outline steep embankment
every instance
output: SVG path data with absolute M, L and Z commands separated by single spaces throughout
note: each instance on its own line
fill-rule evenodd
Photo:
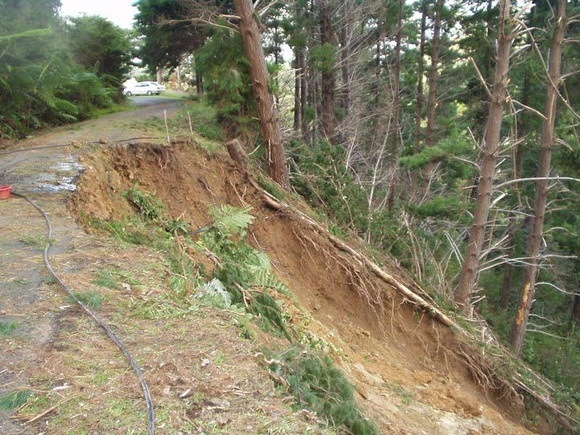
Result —
M 529 433 L 518 422 L 522 415 L 522 404 L 505 386 L 486 376 L 485 368 L 477 366 L 478 356 L 449 328 L 403 298 L 393 287 L 373 273 L 356 257 L 340 249 L 319 229 L 288 208 L 275 210 L 264 202 L 264 196 L 255 183 L 247 180 L 223 150 L 209 152 L 198 146 L 183 142 L 168 146 L 144 143 L 116 146 L 84 156 L 81 162 L 85 169 L 74 198 L 73 210 L 87 222 L 87 218 L 120 221 L 133 215 L 133 210 L 122 193 L 138 184 L 140 190 L 153 193 L 161 200 L 172 217 L 190 225 L 193 230 L 209 223 L 208 205 L 229 204 L 240 207 L 251 206 L 255 220 L 250 228 L 248 239 L 253 246 L 267 253 L 277 274 L 295 296 L 296 300 L 281 300 L 289 321 L 327 349 L 356 387 L 361 408 L 380 427 L 381 433 L 427 433 L 431 434 L 496 433 Z M 211 267 L 210 261 L 190 251 L 189 258 Z M 203 321 L 180 319 L 184 326 L 189 322 L 204 331 Z M 179 343 L 165 343 L 172 352 L 179 352 Z M 153 334 L 142 321 L 145 336 Z M 202 388 L 212 388 L 209 378 Z M 252 400 L 248 398 L 247 408 L 253 408 Z M 151 294 L 138 296 L 151 300 Z

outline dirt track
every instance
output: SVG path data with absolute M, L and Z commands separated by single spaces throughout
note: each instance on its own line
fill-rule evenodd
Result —
M 51 250 L 52 256 L 75 250 L 74 241 L 83 238 L 83 233 L 66 210 L 65 203 L 68 195 L 76 189 L 75 182 L 83 168 L 78 162 L 79 155 L 96 143 L 103 144 L 133 140 L 141 135 L 140 131 L 131 128 L 132 122 L 165 115 L 170 116 L 182 107 L 179 100 L 156 97 L 133 98 L 137 109 L 51 130 L 22 141 L 0 143 L 0 185 L 10 185 L 13 192 L 29 197 L 49 213 L 54 237 L 58 241 Z M 18 327 L 10 339 L 2 343 L 0 355 L 0 393 L 26 387 L 29 383 L 23 363 L 42 365 L 41 352 L 54 338 L 57 314 L 51 302 L 46 300 L 48 295 L 42 284 L 48 277 L 42 255 L 46 240 L 46 223 L 43 217 L 22 198 L 13 195 L 10 200 L 0 201 L 0 286 L 1 290 L 0 307 L 0 322 L 17 322 Z M 0 412 L 0 434 L 21 433 L 22 429 Z
M 96 275 L 106 269 L 135 280 L 116 289 L 98 289 L 107 298 L 102 312 L 122 334 L 143 364 L 162 415 L 160 433 L 288 433 L 325 433 L 306 414 L 289 410 L 260 363 L 261 342 L 239 339 L 236 325 L 239 321 L 230 312 L 206 312 L 184 319 L 150 320 L 132 317 L 127 300 L 152 300 L 165 292 L 162 254 L 133 246 L 115 246 L 111 241 L 85 233 L 75 222 L 66 202 L 75 189 L 75 208 L 79 214 L 116 220 L 131 212 L 120 193 L 136 182 L 157 194 L 173 215 L 199 227 L 207 221 L 207 204 L 252 205 L 257 218 L 250 234 L 251 242 L 268 253 L 279 276 L 295 294 L 303 311 L 288 313 L 290 319 L 337 350 L 335 358 L 356 387 L 362 410 L 378 424 L 382 433 L 427 434 L 530 433 L 513 420 L 518 410 L 506 409 L 506 403 L 492 400 L 470 377 L 468 369 L 455 352 L 457 345 L 450 331 L 414 310 L 389 288 L 377 283 L 318 235 L 285 216 L 264 209 L 259 195 L 224 158 L 193 154 L 184 143 L 160 154 L 164 138 L 163 132 L 142 131 L 134 121 L 176 112 L 179 102 L 171 101 L 56 130 L 9 146 L 0 152 L 0 184 L 11 184 L 15 191 L 29 196 L 48 212 L 54 229 L 54 261 L 66 280 L 82 290 L 92 286 Z M 31 406 L 20 412 L 16 421 L 0 413 L 0 433 L 71 433 L 67 426 L 92 433 L 144 433 L 139 389 L 119 354 L 71 304 L 48 278 L 42 262 L 45 228 L 42 217 L 21 198 L 0 202 L 0 251 L 2 255 L 0 321 L 17 323 L 18 329 L 8 337 L 0 337 L 0 392 L 27 388 L 36 392 L 38 409 Z M 119 418 L 109 404 L 121 397 L 128 397 Z M 190 389 L 196 392 L 188 402 L 178 397 Z M 79 185 L 75 178 L 84 171 Z M 108 373 L 103 381 L 98 373 Z

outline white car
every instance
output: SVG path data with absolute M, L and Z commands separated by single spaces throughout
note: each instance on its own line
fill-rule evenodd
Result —
M 159 95 L 161 92 L 158 85 L 151 84 L 154 82 L 139 82 L 128 86 L 124 89 L 123 94 L 127 96 L 138 95 Z
M 165 86 L 158 83 L 159 82 L 149 81 L 145 81 L 140 83 L 146 83 L 156 87 L 160 92 L 164 92 L 166 89 L 166 87 Z

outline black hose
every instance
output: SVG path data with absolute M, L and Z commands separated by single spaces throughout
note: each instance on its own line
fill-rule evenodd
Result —
M 51 274 L 66 292 L 68 296 L 76 302 L 88 316 L 92 318 L 96 324 L 102 328 L 107 335 L 117 346 L 122 352 L 130 364 L 138 378 L 142 388 L 147 407 L 148 427 L 148 435 L 154 435 L 155 431 L 155 417 L 153 403 L 149 387 L 145 379 L 142 371 L 133 357 L 123 343 L 107 325 L 92 311 L 84 304 L 79 299 L 61 279 L 54 270 L 49 260 L 49 254 L 51 246 L 52 230 L 50 219 L 45 211 L 33 201 L 24 195 L 12 192 L 12 195 L 22 198 L 32 205 L 43 217 L 46 223 L 48 239 L 44 251 L 44 262 L 46 266 Z

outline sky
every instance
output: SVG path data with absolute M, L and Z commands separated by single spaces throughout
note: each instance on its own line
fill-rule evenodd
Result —
M 83 14 L 90 15 L 98 15 L 108 19 L 108 20 L 121 27 L 127 29 L 131 29 L 133 22 L 133 17 L 137 11 L 132 5 L 137 0 L 61 0 L 61 15 L 75 17 Z

